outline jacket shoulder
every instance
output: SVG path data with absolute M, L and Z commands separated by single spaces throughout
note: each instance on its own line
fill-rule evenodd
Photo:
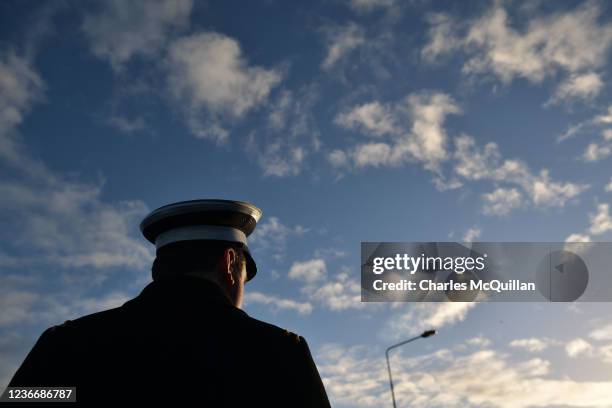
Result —
M 43 334 L 46 337 L 59 337 L 72 336 L 89 333 L 103 331 L 117 324 L 122 318 L 122 307 L 115 308 L 94 313 L 69 320 L 67 320 L 63 323 L 48 328 Z
M 282 344 L 287 346 L 294 345 L 298 345 L 306 341 L 303 337 L 295 333 L 272 324 L 250 317 L 247 317 L 248 323 L 250 329 L 266 338 L 266 340 L 270 341 L 276 344 Z

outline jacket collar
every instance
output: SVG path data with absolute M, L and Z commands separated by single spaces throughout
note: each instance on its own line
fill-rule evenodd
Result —
M 228 297 L 217 284 L 208 280 L 194 276 L 184 275 L 159 278 L 148 284 L 134 300 L 140 302 L 149 302 L 160 303 L 170 307 L 180 305 L 206 305 L 215 304 L 229 307 L 246 314 L 245 312 L 234 306 Z

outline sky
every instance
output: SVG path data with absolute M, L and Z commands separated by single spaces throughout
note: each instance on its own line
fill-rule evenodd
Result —
M 483 1 L 453 2 L 416 0 L 228 1 L 155 0 L 151 1 L 1 1 L 0 7 L 0 388 L 4 387 L 44 328 L 118 305 L 137 295 L 149 281 L 154 249 L 139 233 L 138 224 L 149 211 L 171 202 L 200 198 L 238 199 L 255 203 L 264 214 L 249 242 L 260 272 L 247 286 L 246 312 L 306 337 L 334 407 L 390 407 L 384 348 L 433 327 L 440 333 L 393 351 L 391 358 L 399 407 L 611 407 L 612 403 L 612 317 L 608 303 L 360 303 L 360 242 L 367 241 L 608 241 L 612 237 L 611 199 L 612 107 L 610 100 L 612 7 L 604 1 Z

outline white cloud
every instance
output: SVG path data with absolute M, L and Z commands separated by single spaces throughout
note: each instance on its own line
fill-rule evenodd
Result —
M 588 145 L 583 154 L 583 160 L 590 162 L 598 161 L 604 159 L 608 157 L 612 154 L 612 145 L 603 145 L 593 142 Z
M 290 268 L 288 275 L 290 279 L 301 281 L 303 285 L 300 290 L 311 301 L 321 305 L 329 310 L 338 311 L 363 308 L 365 304 L 361 302 L 361 287 L 357 280 L 352 279 L 347 268 L 344 268 L 329 277 L 327 273 L 327 265 L 324 259 L 320 258 L 317 258 L 299 262 L 294 262 Z
M 0 180 L 0 194 L 3 198 L 0 207 L 3 213 L 14 221 L 7 223 L 0 234 L 5 242 L 15 251 L 29 250 L 33 252 L 32 259 L 25 259 L 21 262 L 50 263 L 68 268 L 90 267 L 94 268 L 127 267 L 145 269 L 152 260 L 152 250 L 142 239 L 134 236 L 137 230 L 136 225 L 148 210 L 145 204 L 140 201 L 127 201 L 111 204 L 103 202 L 101 198 L 101 185 L 90 185 L 64 180 L 58 177 L 47 180 L 22 180 L 18 183 L 10 181 Z
M 606 186 L 605 185 L 604 191 L 607 192 L 612 192 L 612 177 Z
M 263 223 L 259 224 L 250 237 L 249 240 L 258 245 L 264 246 L 275 245 L 285 240 L 289 237 L 295 235 L 299 236 L 307 232 L 306 228 L 300 225 L 297 225 L 293 227 L 289 227 L 282 223 L 278 217 L 270 216 Z
M 593 122 L 598 124 L 605 125 L 612 124 L 612 106 L 609 106 L 606 113 L 601 114 L 596 116 L 593 120 Z
M 326 30 L 326 36 L 327 54 L 321 65 L 324 70 L 330 70 L 351 53 L 366 42 L 364 30 L 356 24 L 351 22 L 344 26 L 328 27 Z
M 586 234 L 575 233 L 569 235 L 565 240 L 564 249 L 570 251 L 580 254 L 584 256 L 590 251 L 593 245 L 592 245 L 590 236 Z
M 15 130 L 22 122 L 24 117 L 29 111 L 34 103 L 42 98 L 44 87 L 42 79 L 32 68 L 29 61 L 12 53 L 0 54 L 0 157 L 12 166 L 26 169 L 33 164 L 30 160 L 24 160 L 24 155 Z
M 311 110 L 318 96 L 316 86 L 310 85 L 294 91 L 284 89 L 278 93 L 276 100 L 269 104 L 268 120 L 269 128 L 264 132 L 251 132 L 247 139 L 246 148 L 248 155 L 254 159 L 263 171 L 263 175 L 276 177 L 295 176 L 301 173 L 306 166 L 307 158 L 313 153 L 319 151 L 321 144 L 319 130 Z
M 133 56 L 155 56 L 163 49 L 172 33 L 188 26 L 192 5 L 192 0 L 135 0 L 129 1 L 112 0 L 98 3 L 101 7 L 93 13 L 87 13 L 82 28 L 89 41 L 93 54 L 102 59 L 108 60 L 115 70 L 120 70 Z
M 565 240 L 566 243 L 587 242 L 590 242 L 591 240 L 589 235 L 577 233 L 573 233 L 568 236 Z
M 582 133 L 587 129 L 604 127 L 612 123 L 612 105 L 607 108 L 607 111 L 601 114 L 597 115 L 592 118 L 587 120 L 571 126 L 557 138 L 557 141 L 560 142 L 575 136 L 578 134 Z M 606 138 L 605 133 L 603 133 L 604 140 L 609 140 L 609 138 Z
M 447 145 L 447 135 L 443 126 L 447 116 L 460 113 L 460 108 L 450 96 L 443 93 L 425 91 L 408 95 L 404 100 L 391 106 L 375 101 L 354 107 L 336 117 L 336 124 L 351 129 L 355 129 L 377 136 L 389 136 L 389 140 L 384 142 L 358 144 L 345 151 L 342 157 L 337 149 L 327 157 L 333 165 L 349 163 L 343 158 L 350 158 L 352 163 L 358 168 L 373 166 L 397 166 L 408 161 L 421 162 L 427 170 L 438 171 L 440 164 L 448 158 Z M 405 132 L 406 127 L 411 131 Z
M 143 131 L 147 128 L 144 118 L 139 116 L 132 119 L 122 116 L 115 115 L 110 117 L 107 121 L 108 125 L 109 125 L 124 133 L 129 134 L 135 133 Z
M 509 26 L 507 14 L 501 7 L 497 7 L 471 27 L 467 37 L 467 43 L 482 47 L 484 53 L 468 62 L 464 70 L 477 72 L 490 69 L 498 75 L 502 80 L 509 81 L 515 76 L 521 76 L 534 81 L 540 81 L 549 72 L 557 67 L 570 72 L 575 72 L 585 69 L 601 67 L 605 62 L 607 52 L 612 40 L 612 28 L 608 25 L 602 26 L 597 22 L 601 13 L 598 7 L 592 3 L 570 12 L 560 13 L 544 18 L 535 18 L 529 21 L 526 32 L 520 33 Z
M 510 342 L 511 347 L 524 349 L 530 352 L 539 352 L 545 350 L 549 345 L 549 341 L 544 339 L 534 338 L 527 338 L 523 339 L 517 339 Z
M 247 112 L 266 101 L 271 91 L 282 79 L 282 73 L 275 69 L 267 69 L 257 66 L 249 66 L 242 53 L 240 46 L 235 39 L 213 32 L 203 32 L 184 37 L 172 43 L 169 48 L 167 64 L 168 72 L 168 84 L 170 93 L 175 100 L 185 105 L 185 110 L 191 130 L 197 137 L 208 138 L 222 143 L 228 139 L 228 131 L 222 127 L 223 120 L 234 120 L 242 118 Z
M 508 189 L 504 188 L 498 188 L 491 192 L 483 194 L 483 198 L 485 203 L 483 207 L 483 213 L 490 215 L 506 215 L 515 209 L 520 208 L 523 203 L 523 198 L 521 193 L 515 188 Z
M 446 54 L 461 46 L 462 40 L 456 34 L 457 28 L 457 24 L 452 17 L 444 13 L 433 13 L 428 15 L 426 19 L 430 26 L 428 33 L 428 41 L 426 45 L 421 51 L 421 55 L 427 62 L 434 62 L 438 56 Z
M 294 262 L 290 268 L 288 275 L 289 278 L 306 282 L 311 283 L 322 280 L 325 276 L 326 272 L 326 262 L 322 259 L 312 259 L 306 261 L 298 262 Z
M 597 206 L 597 212 L 590 215 L 590 225 L 589 232 L 594 235 L 599 235 L 612 230 L 612 219 L 609 212 L 609 205 L 606 203 L 602 203 Z
M 609 106 L 606 112 L 596 115 L 589 119 L 570 126 L 557 138 L 557 142 L 561 142 L 580 134 L 588 133 L 590 135 L 596 133 L 600 133 L 600 138 L 589 143 L 580 157 L 584 161 L 593 163 L 604 159 L 612 155 L 612 130 L 609 126 L 612 122 L 612 106 Z
M 604 84 L 599 74 L 592 72 L 588 72 L 583 74 L 574 74 L 570 76 L 563 82 L 559 85 L 553 96 L 549 101 L 550 104 L 559 103 L 557 102 L 577 99 L 590 100 L 599 95 L 604 86 Z
M 425 330 L 434 329 L 438 330 L 443 327 L 452 325 L 461 321 L 465 320 L 470 309 L 476 306 L 476 303 L 470 302 L 428 302 L 411 304 L 407 311 L 395 315 L 390 317 L 385 324 L 384 336 L 394 339 L 407 335 L 416 335 L 421 333 Z
M 43 86 L 42 81 L 32 69 L 27 61 L 10 54 L 0 64 L 0 81 L 4 86 L 0 87 L 0 113 L 2 117 L 0 133 L 2 160 L 15 174 L 11 177 L 0 178 L 0 207 L 6 219 L 0 234 L 6 247 L 16 254 L 11 258 L 13 266 L 34 263 L 40 264 L 49 263 L 67 268 L 78 267 L 103 268 L 125 266 L 142 269 L 150 263 L 152 255 L 150 248 L 139 238 L 134 237 L 135 227 L 140 218 L 148 209 L 142 201 L 127 201 L 111 204 L 104 202 L 101 198 L 102 183 L 91 184 L 70 180 L 54 172 L 43 163 L 30 157 L 20 144 L 15 131 L 33 101 L 40 97 Z M 24 251 L 31 253 L 28 257 L 19 256 Z
M 361 287 L 359 283 L 351 278 L 347 272 L 341 272 L 336 274 L 333 280 L 328 280 L 317 287 L 305 287 L 304 290 L 313 300 L 317 301 L 325 307 L 333 311 L 339 311 L 351 309 L 358 309 L 366 306 L 361 301 Z
M 500 168 L 501 155 L 498 147 L 496 143 L 490 142 L 484 145 L 482 149 L 479 150 L 473 137 L 466 135 L 461 135 L 455 139 L 455 150 L 454 154 L 456 161 L 454 171 L 460 176 L 466 179 L 473 180 L 479 180 L 491 177 L 491 171 Z M 499 179 L 499 176 L 494 177 Z
M 557 142 L 561 142 L 565 140 L 573 137 L 582 131 L 586 126 L 591 124 L 587 122 L 583 122 L 576 125 L 572 125 L 568 127 L 569 128 L 557 137 Z
M 300 174 L 306 162 L 306 158 L 309 153 L 309 149 L 305 146 L 288 142 L 287 138 L 278 137 L 265 141 L 258 138 L 254 132 L 249 135 L 247 142 L 247 150 L 250 156 L 256 158 L 257 163 L 262 170 L 265 177 L 277 177 L 296 176 Z
M 592 338 L 596 340 L 602 341 L 603 340 L 612 340 L 612 324 L 608 324 L 600 327 L 590 332 L 589 335 Z
M 393 165 L 397 165 L 401 161 L 402 156 L 396 153 L 399 151 L 394 149 L 397 147 L 384 143 L 367 143 L 365 144 L 361 144 L 356 146 L 351 154 L 357 168 L 368 167 L 375 167 Z
M 600 360 L 607 363 L 612 363 L 612 344 L 594 344 L 582 338 L 577 338 L 570 341 L 565 344 L 565 351 L 568 357 L 572 358 L 576 358 L 581 356 Z M 607 325 L 594 330 L 589 333 L 589 337 L 600 342 L 610 340 L 612 339 L 612 325 Z
M 29 310 L 38 302 L 40 297 L 37 293 L 20 290 L 5 290 L 0 299 L 0 307 L 3 311 L 0 317 L 0 326 L 4 326 L 11 325 L 29 323 L 32 317 Z
M 424 161 L 426 168 L 435 169 L 439 163 L 447 158 L 446 145 L 446 133 L 443 126 L 446 117 L 450 114 L 457 114 L 461 112 L 458 106 L 450 96 L 440 93 L 422 93 L 418 94 L 413 94 L 408 97 L 408 105 L 413 122 L 412 127 L 412 136 L 409 140 L 408 149 L 414 157 L 418 160 Z
M 589 162 L 593 162 L 598 161 L 604 159 L 608 157 L 612 154 L 612 129 L 606 129 L 601 132 L 602 140 L 598 142 L 592 142 L 588 145 L 583 154 L 582 157 L 585 161 Z
M 606 203 L 597 204 L 597 209 L 595 213 L 589 214 L 590 225 L 587 232 L 583 233 L 574 233 L 566 238 L 565 242 L 591 242 L 591 235 L 600 235 L 612 230 L 612 219 L 609 212 L 609 205 Z M 589 246 L 585 244 L 584 250 L 588 250 Z M 573 247 L 575 250 L 581 247 Z
M 499 408 L 540 407 L 556 406 L 602 408 L 609 406 L 610 389 L 612 385 L 611 381 L 577 381 L 566 377 L 557 379 L 552 375 L 550 362 L 540 358 L 524 358 L 485 346 L 477 350 L 467 342 L 456 342 L 453 348 L 438 348 L 433 352 L 420 354 L 416 356 L 397 350 L 392 357 L 392 369 L 398 406 L 408 405 L 418 408 L 441 406 L 452 408 L 470 406 L 483 406 Z M 382 351 L 362 346 L 346 347 L 335 344 L 328 344 L 321 348 L 317 354 L 318 367 L 333 405 L 356 407 L 380 407 L 390 404 L 388 375 Z
M 470 346 L 483 347 L 488 347 L 493 343 L 488 338 L 484 337 L 481 335 L 478 336 L 470 338 L 466 341 L 466 344 Z
M 598 355 L 604 362 L 608 363 L 612 363 L 612 344 L 608 344 L 610 345 L 603 346 L 598 349 Z
M 259 292 L 248 291 L 245 296 L 245 300 L 247 305 L 254 303 L 270 306 L 274 311 L 279 310 L 292 310 L 301 315 L 307 315 L 311 313 L 313 309 L 312 305 L 307 302 L 299 302 L 289 299 L 280 298 L 275 296 L 269 295 Z
M 466 22 L 460 22 L 447 15 L 436 15 L 430 18 L 429 41 L 422 50 L 424 57 L 431 62 L 440 56 L 456 50 L 463 50 L 469 57 L 462 67 L 462 73 L 469 75 L 488 73 L 492 74 L 504 83 L 509 83 L 516 78 L 524 78 L 533 82 L 541 82 L 544 78 L 553 76 L 558 72 L 566 72 L 570 77 L 558 89 L 555 98 L 592 96 L 599 92 L 601 85 L 592 72 L 604 65 L 612 42 L 612 25 L 600 23 L 599 18 L 602 13 L 597 3 L 590 2 L 572 10 L 541 16 L 536 15 L 522 16 L 526 21 L 521 28 L 515 28 L 507 12 L 501 3 L 497 3 L 479 18 Z
M 250 246 L 257 251 L 271 251 L 275 259 L 279 260 L 283 258 L 287 244 L 292 238 L 300 237 L 306 233 L 308 229 L 300 225 L 290 226 L 285 225 L 278 217 L 271 216 L 263 219 L 257 226 L 248 239 Z
M 585 191 L 589 185 L 551 180 L 548 169 L 541 169 L 539 173 L 532 172 L 526 164 L 520 160 L 503 158 L 496 143 L 488 142 L 481 149 L 470 135 L 462 135 L 454 138 L 454 152 L 449 152 L 446 132 L 443 126 L 447 115 L 460 113 L 460 109 L 449 95 L 432 92 L 422 92 L 407 96 L 403 103 L 383 104 L 377 101 L 355 106 L 336 116 L 335 123 L 340 126 L 374 136 L 380 141 L 360 143 L 345 149 L 334 149 L 326 155 L 331 165 L 340 170 L 355 168 L 391 166 L 398 166 L 407 162 L 422 162 L 425 169 L 435 172 L 434 184 L 441 190 L 462 187 L 463 180 L 474 181 L 488 180 L 496 184 L 495 190 L 483 195 L 485 202 L 483 210 L 487 214 L 504 215 L 515 209 L 528 205 L 539 207 L 562 207 Z M 453 174 L 450 178 L 442 175 L 441 164 L 453 158 Z M 410 128 L 410 132 L 404 132 L 405 128 Z
M 377 101 L 354 106 L 349 110 L 339 114 L 335 117 L 334 122 L 340 126 L 349 129 L 362 129 L 367 134 L 372 134 L 378 136 L 382 136 L 386 134 L 394 134 L 398 132 L 395 122 L 394 114 L 391 107 L 383 105 Z
M 270 127 L 276 130 L 282 130 L 286 126 L 288 119 L 289 114 L 295 102 L 294 99 L 293 92 L 289 90 L 283 90 L 279 95 L 278 99 L 271 109 L 270 108 L 269 119 Z
M 485 180 L 517 186 L 511 188 L 499 187 L 492 192 L 485 194 L 485 213 L 503 215 L 527 202 L 521 196 L 526 195 L 530 200 L 531 204 L 537 207 L 563 207 L 571 199 L 576 197 L 587 189 L 589 185 L 566 182 L 559 182 L 551 180 L 548 170 L 542 169 L 539 174 L 533 174 L 526 164 L 516 159 L 503 159 L 496 143 L 487 143 L 481 150 L 477 147 L 474 139 L 466 134 L 455 139 L 456 148 L 454 156 L 457 162 L 454 169 L 458 176 L 468 180 Z
M 479 238 L 482 232 L 480 228 L 476 227 L 470 227 L 466 232 L 462 238 L 462 241 L 467 242 L 471 242 Z
M 581 338 L 577 338 L 567 343 L 565 347 L 566 352 L 569 357 L 576 357 L 582 354 L 588 354 L 592 353 L 593 349 L 592 345 L 585 340 Z
M 565 182 L 563 183 L 550 181 L 548 170 L 542 170 L 539 176 L 534 176 L 530 179 L 525 181 L 523 186 L 527 192 L 531 195 L 533 201 L 536 206 L 542 206 L 563 207 L 568 200 L 577 196 L 587 189 L 587 185 L 580 185 L 575 183 Z
M 344 168 L 349 166 L 349 162 L 350 158 L 345 152 L 339 149 L 336 149 L 327 154 L 327 159 L 332 166 L 336 168 Z

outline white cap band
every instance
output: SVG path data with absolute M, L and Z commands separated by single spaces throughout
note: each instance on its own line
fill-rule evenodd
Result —
M 246 235 L 241 230 L 226 226 L 202 225 L 193 225 L 172 229 L 159 234 L 155 240 L 155 244 L 157 249 L 174 242 L 193 240 L 220 240 L 243 243 L 245 245 L 247 244 Z

